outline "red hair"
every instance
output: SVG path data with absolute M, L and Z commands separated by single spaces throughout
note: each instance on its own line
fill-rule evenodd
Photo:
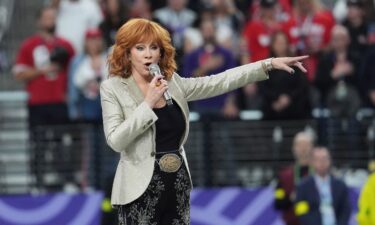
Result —
M 172 45 L 170 35 L 168 31 L 155 22 L 145 19 L 136 18 L 138 19 L 132 19 L 125 23 L 118 31 L 116 35 L 116 40 L 111 53 L 110 52 L 108 60 L 109 68 L 109 74 L 112 76 L 121 76 L 125 78 L 131 76 L 131 63 L 128 58 L 130 51 L 130 49 L 138 43 L 145 43 L 149 42 L 157 44 L 160 48 L 161 56 L 159 63 L 160 68 L 167 80 L 170 79 L 177 68 L 175 60 L 175 49 Z

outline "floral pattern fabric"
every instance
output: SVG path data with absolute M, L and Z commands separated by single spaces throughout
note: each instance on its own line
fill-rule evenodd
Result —
M 180 168 L 179 170 L 173 173 L 162 172 L 157 164 L 155 164 L 154 174 L 148 187 L 141 197 L 133 202 L 118 207 L 119 225 L 163 225 L 167 224 L 176 225 L 190 225 L 190 197 L 191 185 L 188 173 L 184 164 Z

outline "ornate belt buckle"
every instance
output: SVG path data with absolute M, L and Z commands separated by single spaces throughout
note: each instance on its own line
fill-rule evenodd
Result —
M 176 154 L 170 153 L 162 156 L 159 160 L 159 164 L 161 171 L 171 173 L 178 171 L 182 163 L 180 157 Z

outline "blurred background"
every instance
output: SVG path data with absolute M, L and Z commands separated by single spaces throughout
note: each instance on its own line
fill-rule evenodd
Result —
M 375 157 L 375 113 L 375 9 L 373 0 L 161 0 L 157 1 L 139 0 L 0 0 L 0 224 L 116 224 L 116 212 L 109 206 L 109 198 L 118 156 L 106 145 L 102 127 L 99 90 L 100 82 L 108 76 L 105 63 L 107 55 L 115 40 L 116 30 L 130 18 L 141 17 L 159 22 L 170 32 L 177 54 L 178 72 L 181 76 L 188 77 L 216 74 L 230 68 L 266 58 L 307 54 L 311 57 L 303 63 L 309 72 L 305 74 L 297 70 L 293 76 L 279 71 L 272 71 L 269 80 L 249 85 L 225 95 L 191 103 L 191 132 L 185 147 L 195 188 L 192 194 L 192 224 L 283 224 L 278 212 L 273 209 L 273 190 L 276 186 L 279 171 L 294 162 L 293 139 L 297 133 L 303 131 L 311 135 L 315 143 L 329 147 L 333 161 L 333 173 L 351 187 L 353 198 L 353 215 L 356 209 L 356 198 L 369 173 L 368 162 Z M 230 206 L 241 208 L 241 214 L 224 211 Z M 43 79 L 32 75 L 26 77 L 26 71 L 42 72 Z M 205 221 L 202 212 L 211 212 L 212 221 Z M 45 43 L 36 37 L 41 34 L 50 38 Z M 210 209 L 216 202 L 223 205 L 221 209 Z M 52 14 L 42 7 L 50 7 L 56 11 Z M 265 206 L 254 210 L 261 201 Z M 43 44 L 48 48 L 37 48 Z M 351 223 L 357 224 L 353 216 Z

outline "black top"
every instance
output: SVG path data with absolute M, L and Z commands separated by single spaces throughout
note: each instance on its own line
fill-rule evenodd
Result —
M 173 100 L 173 105 L 169 106 L 167 105 L 161 108 L 155 108 L 153 109 L 158 118 L 155 124 L 156 126 L 156 152 L 164 152 L 169 151 L 178 150 L 180 142 L 185 130 L 185 121 L 181 110 L 179 106 Z
M 270 71 L 270 79 L 269 79 L 258 84 L 259 92 L 263 99 L 262 110 L 265 120 L 277 120 L 300 119 L 306 119 L 310 117 L 311 111 L 309 93 L 309 85 L 308 81 L 302 71 L 297 68 L 294 68 L 296 73 L 292 75 L 285 71 L 281 70 L 276 70 Z M 289 96 L 291 101 L 289 105 L 285 108 L 280 111 L 276 111 L 273 107 L 273 104 L 284 94 Z

